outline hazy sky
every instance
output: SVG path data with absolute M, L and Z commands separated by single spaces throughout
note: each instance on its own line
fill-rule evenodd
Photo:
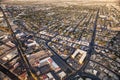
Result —
M 116 1 L 114 0 L 1 0 L 4 1 Z
M 66 1 L 64 2 L 71 1 L 75 1 L 73 2 L 78 1 L 84 1 L 82 2 L 86 1 L 84 2 L 89 1 L 120 1 L 118 0 L 1 0 L 4 1 L 10 2 L 15 1 L 15 2 L 18 1 L 33 1 L 46 2 L 62 2 Z

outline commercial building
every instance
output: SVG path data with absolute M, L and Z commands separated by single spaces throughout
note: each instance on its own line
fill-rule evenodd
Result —
M 79 49 L 77 49 L 72 55 L 71 57 L 76 60 L 79 60 L 79 63 L 82 64 L 87 54 L 87 52 Z

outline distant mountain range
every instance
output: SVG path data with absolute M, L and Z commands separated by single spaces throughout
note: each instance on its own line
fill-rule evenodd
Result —
M 5 2 L 10 3 L 12 2 L 13 4 L 14 2 L 18 4 L 20 3 L 18 2 L 22 3 L 20 2 L 24 3 L 28 2 L 33 3 L 44 3 L 42 4 L 47 3 L 55 3 L 53 2 L 57 3 L 55 2 L 59 3 L 70 2 L 75 2 L 73 3 L 80 2 L 86 2 L 84 3 L 89 2 L 87 3 L 92 2 L 105 2 L 103 1 L 108 2 L 115 2 L 120 1 L 120 0 L 3 0 L 1 1 L 7 3 Z
M 60 1 L 66 1 L 64 2 L 69 1 L 120 1 L 118 0 L 1 0 L 4 1 L 51 1 L 49 2 L 54 1 L 55 2 Z

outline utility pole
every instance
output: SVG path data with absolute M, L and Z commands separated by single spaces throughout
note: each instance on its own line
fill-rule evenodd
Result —
M 28 77 L 28 80 L 38 80 L 38 79 L 35 74 L 34 74 L 30 64 L 23 50 L 22 46 L 20 42 L 16 37 L 16 35 L 15 35 L 9 22 L 2 8 L 0 6 L 0 11 L 2 11 L 3 15 L 4 18 L 7 24 L 7 27 L 10 29 L 12 38 L 13 38 L 13 40 L 15 43 L 16 47 L 18 51 L 18 54 L 25 67 Z

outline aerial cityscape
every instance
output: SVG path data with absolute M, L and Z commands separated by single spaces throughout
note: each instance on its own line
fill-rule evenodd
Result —
M 0 0 L 0 80 L 120 80 L 120 0 Z

